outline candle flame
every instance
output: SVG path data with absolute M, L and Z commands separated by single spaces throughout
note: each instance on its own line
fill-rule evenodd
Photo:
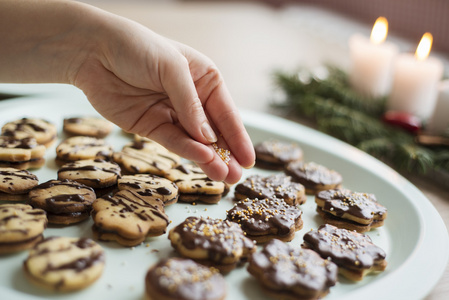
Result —
M 373 27 L 370 38 L 371 42 L 375 44 L 380 44 L 384 42 L 387 36 L 388 30 L 388 22 L 386 18 L 384 17 L 378 17 Z
M 433 38 L 432 34 L 427 32 L 423 35 L 423 36 L 416 50 L 415 55 L 416 59 L 421 60 L 425 60 L 429 55 L 432 46 Z

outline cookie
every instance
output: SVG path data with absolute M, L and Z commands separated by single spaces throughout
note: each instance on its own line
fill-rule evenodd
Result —
M 56 139 L 57 135 L 57 129 L 53 124 L 46 120 L 38 118 L 23 118 L 21 119 L 6 123 L 2 128 L 2 136 L 8 136 L 16 138 L 14 139 L 34 138 L 38 144 L 43 145 L 48 148 Z
M 274 239 L 264 246 L 260 252 L 252 254 L 249 260 L 248 270 L 251 275 L 255 277 L 262 286 L 264 291 L 274 299 L 293 300 L 301 299 L 306 300 L 320 299 L 329 293 L 331 287 L 337 283 L 338 269 L 334 263 L 326 259 L 322 259 L 317 253 L 311 250 L 299 248 L 276 239 Z
M 73 136 L 86 136 L 98 138 L 104 138 L 112 132 L 113 128 L 113 124 L 110 122 L 100 117 L 86 116 L 82 116 L 79 117 L 64 118 L 63 123 L 63 131 L 67 134 Z
M 93 203 L 93 209 L 92 216 L 94 223 L 93 229 L 94 237 L 99 240 L 106 241 L 115 241 L 122 245 L 131 247 L 138 245 L 144 241 L 147 237 L 160 235 L 164 234 L 169 223 L 168 217 L 164 211 L 162 200 L 154 198 L 151 199 L 140 196 L 137 192 L 130 190 L 123 190 L 118 192 L 111 197 L 110 196 L 99 198 Z
M 190 258 L 206 266 L 212 266 L 224 273 L 230 272 L 239 264 L 247 260 L 250 254 L 257 250 L 253 241 L 246 237 L 240 226 L 236 223 L 225 220 L 208 218 L 188 217 L 187 219 L 172 229 L 170 231 L 168 236 L 174 249 L 183 257 Z
M 29 192 L 29 203 L 34 207 L 44 209 L 47 213 L 49 223 L 54 224 L 67 225 L 80 222 L 89 218 L 92 204 L 96 197 L 95 193 L 92 188 L 77 182 L 64 179 L 66 180 L 51 180 L 38 185 Z
M 161 261 L 148 270 L 145 279 L 145 300 L 176 300 L 180 299 L 187 300 L 224 300 L 227 293 L 225 280 L 218 270 L 212 267 L 210 268 L 197 263 L 190 259 L 174 258 L 170 258 Z
M 11 201 L 22 201 L 28 199 L 28 192 L 34 187 L 38 185 L 38 180 L 37 176 L 26 170 L 20 170 L 13 168 L 4 168 L 0 167 L 0 200 Z
M 92 137 L 80 136 L 75 136 L 67 139 L 62 142 L 57 146 L 56 151 L 56 163 L 61 166 L 66 163 L 80 160 L 97 159 L 103 159 L 107 160 L 111 157 L 113 153 L 113 149 L 111 145 L 107 144 L 105 140 Z
M 242 182 L 236 185 L 235 190 L 235 198 L 240 200 L 248 198 L 253 199 L 257 198 L 261 199 L 266 198 L 273 198 L 282 199 L 289 204 L 292 205 L 304 204 L 307 199 L 304 186 L 301 184 L 291 181 L 291 177 L 284 174 L 274 174 L 269 176 L 251 175 Z
M 119 164 L 125 174 L 137 174 L 148 173 L 161 176 L 168 170 L 181 163 L 181 158 L 177 155 L 171 152 L 159 144 L 148 139 L 141 138 L 140 140 L 136 140 L 124 146 L 122 151 L 113 153 L 113 160 Z
M 255 145 L 256 161 L 256 167 L 272 170 L 283 170 L 286 165 L 291 162 L 296 161 L 301 161 L 303 158 L 303 152 L 299 145 L 295 143 L 276 140 L 267 140 L 269 141 L 264 141 Z
M 146 197 L 152 197 L 156 198 L 161 199 L 165 206 L 167 206 L 177 202 L 179 196 L 178 189 L 177 185 L 171 181 L 165 178 L 160 177 L 155 175 L 147 174 L 138 174 L 134 175 L 125 175 L 118 179 L 118 190 L 128 190 L 130 189 L 136 191 L 140 195 Z
M 295 232 L 303 228 L 302 212 L 298 207 L 289 205 L 282 199 L 275 199 L 271 198 L 261 199 L 251 199 L 247 198 L 236 203 L 233 208 L 227 211 L 227 219 L 234 222 L 238 223 L 246 234 L 247 237 L 259 243 L 265 243 L 275 238 L 285 241 L 290 241 L 295 237 Z
M 318 230 L 312 230 L 305 234 L 303 239 L 304 241 L 303 247 L 311 249 L 319 254 L 323 258 L 330 258 L 332 262 L 338 265 L 340 274 L 349 279 L 355 281 L 361 281 L 368 273 L 384 271 L 387 265 L 385 252 L 379 247 L 374 244 L 369 236 L 353 231 L 344 230 L 328 224 L 319 227 Z
M 79 290 L 86 288 L 95 282 L 102 274 L 105 263 L 105 253 L 101 246 L 91 239 L 85 238 L 63 237 L 50 237 L 36 244 L 29 254 L 23 265 L 24 272 L 29 280 L 36 285 L 53 291 L 64 292 Z
M 121 177 L 121 169 L 116 163 L 107 161 L 100 159 L 92 159 L 88 160 L 81 160 L 72 162 L 62 165 L 58 171 L 58 179 L 61 180 L 67 179 L 76 181 L 96 189 L 109 187 L 117 184 L 117 180 Z
M 387 210 L 384 206 L 377 202 L 375 195 L 366 193 L 353 192 L 347 189 L 332 189 L 330 190 L 322 191 L 316 195 L 315 200 L 317 204 L 317 211 L 326 223 L 334 225 L 338 227 L 357 231 L 362 233 L 378 227 L 382 226 L 387 216 Z
M 191 164 L 183 164 L 166 172 L 164 176 L 168 179 L 172 181 L 178 186 L 180 195 L 179 197 L 179 201 L 184 202 L 192 202 L 199 201 L 211 204 L 218 203 L 229 191 L 229 187 L 226 183 L 209 179 L 205 173 L 198 166 Z
M 44 155 L 45 155 L 46 147 L 38 144 L 34 138 L 29 138 L 19 139 L 12 137 L 4 136 L 0 136 L 0 167 L 10 167 L 18 169 L 23 169 L 38 168 L 42 166 L 45 162 Z
M 307 194 L 313 195 L 323 190 L 338 188 L 340 187 L 343 179 L 341 175 L 337 171 L 329 169 L 322 165 L 312 162 L 305 163 L 300 161 L 289 163 L 284 170 L 286 174 L 292 177 L 292 180 L 301 184 L 304 185 Z
M 22 251 L 32 247 L 43 238 L 43 232 L 47 226 L 47 218 L 45 212 L 40 209 L 35 209 L 29 205 L 23 204 L 2 204 L 0 207 L 0 254 L 7 254 Z

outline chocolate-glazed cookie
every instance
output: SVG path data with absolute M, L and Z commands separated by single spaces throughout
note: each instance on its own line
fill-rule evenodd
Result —
M 67 134 L 73 136 L 88 136 L 98 138 L 104 138 L 110 134 L 113 128 L 113 124 L 105 119 L 100 117 L 86 116 L 77 117 L 65 118 L 63 121 L 63 131 Z
M 379 247 L 373 244 L 371 238 L 367 235 L 344 229 L 340 229 L 328 224 L 319 227 L 318 230 L 312 230 L 304 235 L 304 247 L 314 250 L 323 258 L 330 258 L 339 268 L 339 273 L 351 280 L 358 281 L 362 280 L 366 274 L 373 272 L 377 272 L 385 270 L 387 263 L 385 259 L 386 255 L 384 251 Z
M 174 258 L 162 260 L 158 263 L 149 269 L 145 278 L 145 294 L 146 300 L 221 300 L 225 299 L 227 291 L 225 280 L 218 270 L 212 267 L 207 267 L 197 263 L 190 259 Z
M 36 139 L 37 143 L 46 147 L 48 147 L 55 141 L 57 133 L 56 127 L 53 124 L 46 120 L 37 118 L 23 118 L 10 122 L 6 123 L 2 128 L 2 136 L 8 136 L 13 137 L 16 139 L 32 138 Z
M 2 204 L 0 207 L 0 255 L 16 252 L 28 249 L 32 247 L 43 238 L 43 232 L 47 226 L 47 218 L 44 210 L 39 209 L 35 209 L 29 205 L 23 204 Z
M 95 282 L 101 275 L 103 271 L 105 262 L 105 257 L 104 250 L 97 243 L 90 239 L 84 238 L 58 237 L 50 237 L 35 245 L 29 254 L 28 258 L 24 261 L 23 268 L 28 279 L 34 284 L 47 289 L 64 292 L 79 290 L 84 288 Z
M 142 138 L 128 144 L 123 147 L 122 151 L 113 153 L 113 160 L 119 164 L 125 174 L 139 174 L 148 173 L 160 176 L 164 175 L 164 172 L 181 163 L 181 159 L 179 156 L 168 150 L 159 144 L 151 140 Z
M 338 188 L 341 186 L 342 181 L 342 177 L 337 171 L 326 168 L 326 167 L 313 162 L 306 163 L 299 161 L 288 164 L 284 170 L 286 174 L 292 177 L 292 180 L 301 184 L 304 185 L 307 194 L 313 195 L 323 190 Z
M 111 145 L 107 144 L 105 140 L 92 137 L 80 136 L 75 136 L 67 139 L 63 141 L 57 146 L 56 151 L 56 163 L 60 166 L 66 163 L 80 160 L 97 159 L 102 159 L 109 160 L 113 153 L 113 149 Z
M 238 223 L 246 234 L 247 237 L 254 240 L 258 243 L 265 243 L 275 238 L 285 241 L 290 241 L 295 237 L 295 232 L 301 229 L 303 225 L 301 217 L 303 212 L 297 207 L 287 204 L 283 199 L 269 198 L 263 199 L 245 199 L 235 203 L 234 207 L 227 212 L 227 219 L 234 222 Z
M 190 258 L 198 262 L 208 266 L 212 266 L 218 269 L 223 273 L 231 272 L 239 263 L 246 261 L 249 255 L 256 250 L 254 242 L 246 237 L 244 233 L 238 224 L 225 220 L 208 218 L 188 217 L 186 220 L 169 231 L 169 238 L 173 247 L 184 257 Z
M 94 223 L 93 228 L 94 238 L 104 241 L 115 241 L 122 245 L 130 247 L 135 246 L 141 243 L 148 237 L 162 235 L 165 231 L 169 223 L 168 216 L 165 214 L 163 201 L 156 198 L 146 198 L 139 195 L 136 191 L 128 190 L 122 190 L 112 196 L 107 196 L 97 199 L 93 204 L 93 209 L 92 216 Z
M 317 211 L 326 223 L 334 225 L 338 227 L 357 231 L 362 233 L 378 227 L 382 226 L 387 216 L 387 210 L 384 206 L 377 202 L 375 195 L 366 193 L 353 192 L 347 189 L 332 189 L 330 190 L 322 191 L 316 195 L 315 200 L 317 204 Z
M 144 197 L 149 197 L 161 199 L 165 206 L 167 206 L 177 202 L 179 196 L 178 189 L 177 185 L 171 181 L 165 178 L 160 177 L 155 175 L 147 174 L 137 174 L 133 175 L 125 175 L 121 177 L 118 181 L 118 190 L 134 190 L 140 195 Z
M 311 250 L 299 248 L 276 239 L 274 239 L 264 246 L 261 251 L 251 255 L 249 262 L 248 269 L 249 273 L 255 277 L 263 287 L 264 291 L 275 299 L 282 299 L 293 300 L 304 299 L 309 300 L 316 299 L 320 299 L 329 293 L 330 288 L 336 284 L 337 280 L 337 266 L 332 262 L 326 259 L 322 259 L 318 254 Z
M 38 180 L 37 176 L 26 170 L 20 170 L 13 168 L 0 168 L 0 201 L 23 201 L 28 199 L 28 192 L 34 187 L 38 185 Z
M 274 198 L 283 199 L 287 203 L 291 205 L 304 204 L 307 199 L 304 186 L 302 184 L 291 181 L 291 177 L 284 174 L 274 174 L 269 176 L 253 175 L 250 176 L 242 182 L 236 185 L 235 190 L 235 198 L 239 200 L 248 198 L 253 199 Z
M 260 168 L 272 170 L 282 170 L 289 163 L 293 161 L 301 161 L 303 158 L 303 152 L 301 148 L 297 144 L 289 142 L 285 142 L 276 140 L 267 140 L 269 141 L 264 141 L 255 145 L 256 161 L 256 166 Z
M 29 203 L 34 207 L 44 209 L 47 213 L 49 223 L 54 224 L 67 225 L 80 222 L 89 218 L 92 204 L 96 198 L 96 194 L 92 188 L 77 182 L 64 179 L 66 180 L 51 180 L 34 187 L 29 193 Z
M 218 203 L 229 191 L 229 187 L 225 182 L 211 180 L 198 166 L 191 164 L 182 164 L 166 172 L 164 177 L 172 181 L 178 186 L 180 195 L 179 197 L 179 201 L 184 202 L 190 202 L 199 201 L 211 204 Z
M 46 151 L 46 146 L 38 144 L 34 138 L 28 138 L 18 139 L 14 137 L 10 136 L 0 136 L 0 167 L 9 167 L 19 169 L 25 169 L 38 168 L 42 166 L 45 162 L 44 156 Z

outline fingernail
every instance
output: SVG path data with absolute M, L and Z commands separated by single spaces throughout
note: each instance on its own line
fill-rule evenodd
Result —
M 254 167 L 255 166 L 255 162 L 253 162 L 252 165 L 251 165 L 247 167 L 243 167 L 246 169 L 250 169 Z
M 206 139 L 208 142 L 213 143 L 217 141 L 217 137 L 215 133 L 211 127 L 208 122 L 204 122 L 201 127 L 201 130 L 203 135 Z

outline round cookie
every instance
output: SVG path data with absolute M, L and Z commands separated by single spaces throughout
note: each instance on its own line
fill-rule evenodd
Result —
M 39 209 L 35 209 L 29 205 L 23 204 L 2 204 L 0 207 L 0 255 L 17 252 L 31 248 L 38 242 L 42 240 L 43 236 L 42 234 L 47 226 L 47 218 L 44 210 Z
M 20 170 L 13 168 L 4 168 L 0 167 L 0 200 L 9 201 L 22 201 L 28 199 L 28 192 L 33 188 L 38 185 L 38 180 L 37 176 L 26 170 Z
M 226 281 L 216 268 L 208 268 L 189 259 L 176 258 L 164 259 L 149 269 L 145 278 L 145 300 L 176 300 L 180 299 L 187 300 L 224 300 L 226 296 Z
M 290 205 L 300 205 L 305 203 L 307 199 L 304 186 L 302 184 L 291 181 L 291 177 L 284 174 L 275 174 L 265 177 L 256 174 L 250 176 L 240 183 L 235 188 L 235 198 L 239 200 L 248 198 L 253 199 L 273 198 L 282 199 Z
M 275 238 L 288 242 L 294 238 L 295 232 L 303 228 L 302 212 L 298 207 L 289 205 L 282 199 L 269 198 L 263 199 L 249 199 L 247 198 L 234 204 L 234 207 L 227 212 L 227 219 L 234 222 L 238 223 L 246 234 L 247 237 L 259 243 L 265 243 Z
M 332 189 L 330 190 L 322 191 L 317 194 L 314 201 L 317 203 L 317 212 L 323 219 L 325 223 L 331 224 L 340 228 L 344 228 L 350 230 L 355 230 L 362 233 L 378 227 L 382 226 L 387 216 L 387 210 L 384 206 L 377 202 L 375 195 L 366 193 L 353 192 L 347 189 Z
M 182 164 L 166 172 L 164 177 L 172 181 L 178 186 L 180 195 L 179 197 L 179 201 L 184 202 L 191 202 L 200 201 L 205 203 L 214 204 L 219 202 L 229 191 L 229 187 L 226 183 L 218 181 L 214 181 L 207 177 L 207 176 L 198 166 L 191 164 Z
M 18 169 L 23 169 L 38 168 L 42 166 L 45 162 L 44 155 L 45 155 L 46 147 L 38 144 L 34 138 L 17 139 L 13 137 L 4 136 L 0 136 L 0 167 L 10 167 Z
M 156 198 L 161 199 L 165 206 L 167 206 L 177 202 L 179 196 L 178 189 L 177 185 L 168 179 L 149 174 L 137 174 L 133 175 L 125 175 L 118 179 L 118 190 L 132 190 L 136 191 L 140 195 L 146 197 L 152 197 Z
M 282 170 L 289 163 L 295 161 L 301 161 L 303 158 L 303 152 L 301 148 L 296 143 L 279 141 L 277 140 L 267 140 L 269 141 L 264 141 L 255 145 L 256 161 L 256 166 L 260 168 L 272 170 Z
M 63 164 L 58 171 L 58 179 L 60 180 L 67 179 L 76 181 L 96 189 L 109 187 L 116 184 L 121 175 L 121 169 L 116 163 L 107 161 L 100 159 L 92 159 L 88 160 L 80 160 Z
M 41 184 L 32 189 L 29 193 L 29 203 L 34 207 L 41 208 L 47 212 L 49 223 L 56 224 L 67 225 L 80 222 L 88 218 L 89 218 L 92 205 L 96 197 L 95 193 L 92 188 L 77 182 L 64 179 L 66 180 L 51 180 Z
M 316 252 L 308 249 L 302 249 L 275 239 L 265 245 L 261 251 L 253 254 L 249 259 L 248 272 L 253 275 L 262 286 L 264 291 L 274 299 L 293 300 L 303 299 L 304 300 L 311 300 L 320 299 L 329 293 L 330 288 L 336 284 L 338 275 L 337 266 L 329 260 L 321 258 Z
M 143 138 L 140 138 L 124 146 L 122 151 L 113 153 L 113 160 L 120 165 L 124 173 L 129 174 L 141 174 L 148 173 L 161 176 L 168 170 L 181 163 L 181 158 L 177 155 L 171 152 L 159 144 L 151 140 Z
M 44 145 L 48 148 L 56 139 L 57 135 L 57 130 L 55 126 L 51 123 L 43 119 L 37 118 L 24 118 L 6 123 L 2 128 L 2 136 L 9 136 L 18 139 L 31 138 L 35 138 L 38 144 Z
M 80 136 L 75 136 L 67 139 L 62 142 L 57 146 L 56 151 L 56 160 L 57 164 L 61 166 L 66 163 L 79 160 L 96 159 L 108 159 L 112 156 L 113 150 L 111 145 L 107 144 L 105 140 L 92 137 Z
M 28 258 L 24 261 L 23 268 L 27 277 L 32 283 L 44 288 L 56 291 L 65 292 L 79 290 L 83 289 L 92 284 L 102 275 L 105 263 L 105 253 L 101 246 L 91 239 L 85 238 L 61 237 L 50 237 L 36 244 L 29 254 Z
M 339 188 L 342 182 L 342 177 L 337 171 L 329 169 L 322 165 L 312 162 L 306 163 L 299 161 L 288 163 L 284 171 L 286 174 L 292 177 L 292 180 L 301 184 L 306 188 L 306 194 L 314 195 L 320 191 L 325 190 Z
M 115 241 L 122 245 L 130 247 L 138 245 L 144 241 L 147 237 L 154 236 L 158 236 L 164 234 L 169 223 L 169 219 L 164 210 L 164 205 L 160 199 L 151 199 L 140 196 L 137 192 L 130 190 L 123 190 L 118 192 L 111 197 L 110 196 L 99 198 L 93 203 L 92 217 L 95 224 L 92 228 L 95 238 L 104 241 Z
M 361 281 L 368 273 L 384 271 L 387 265 L 385 252 L 379 247 L 374 244 L 369 236 L 353 231 L 338 228 L 328 224 L 319 227 L 318 230 L 312 230 L 305 234 L 303 247 L 310 249 L 318 253 L 322 258 L 326 259 L 330 258 L 332 262 L 338 265 L 340 274 L 349 279 L 355 281 Z
M 236 223 L 225 220 L 208 218 L 188 217 L 186 220 L 170 230 L 168 237 L 172 245 L 181 256 L 192 259 L 202 264 L 215 267 L 223 273 L 227 273 L 234 269 L 237 265 L 245 261 L 252 253 L 256 251 L 256 247 L 253 241 L 246 237 L 240 226 Z
M 98 138 L 103 138 L 109 135 L 113 128 L 113 124 L 110 122 L 100 117 L 86 116 L 78 117 L 65 118 L 63 121 L 63 130 L 66 134 L 74 136 L 86 136 Z

